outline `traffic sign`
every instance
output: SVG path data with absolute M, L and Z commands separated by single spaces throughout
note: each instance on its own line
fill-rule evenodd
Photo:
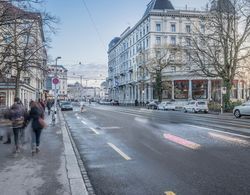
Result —
M 53 84 L 57 85 L 59 83 L 59 79 L 55 77 L 55 78 L 52 79 Z

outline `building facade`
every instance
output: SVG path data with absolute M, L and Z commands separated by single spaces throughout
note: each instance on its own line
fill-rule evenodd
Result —
M 27 108 L 31 100 L 36 100 L 39 98 L 43 98 L 44 94 L 47 57 L 46 49 L 44 45 L 45 41 L 43 30 L 41 15 L 38 13 L 29 12 L 21 9 L 7 2 L 0 2 L 1 9 L 5 15 L 1 15 L 1 25 L 0 29 L 1 35 L 0 43 L 1 47 L 0 82 L 0 106 L 12 106 L 14 99 L 18 93 L 21 100 Z M 18 54 L 12 50 L 8 50 L 7 55 L 3 50 L 6 46 L 12 48 L 18 48 Z M 17 71 L 17 63 L 14 59 L 14 54 L 16 54 L 18 61 L 18 66 L 21 71 Z M 4 17 L 8 17 L 8 22 L 3 25 Z M 8 36 L 11 32 L 17 35 L 12 37 Z M 26 55 L 22 54 L 28 51 Z M 19 82 L 18 88 L 16 82 Z M 29 35 L 29 39 L 27 38 L 27 34 Z M 26 50 L 20 51 L 24 48 Z
M 147 102 L 157 98 L 150 74 L 146 73 L 142 70 L 140 59 L 145 57 L 141 56 L 143 51 L 153 49 L 155 46 L 167 44 L 172 45 L 179 45 L 188 47 L 190 43 L 189 36 L 194 24 L 199 27 L 201 32 L 206 30 L 202 20 L 203 16 L 207 14 L 208 10 L 201 11 L 184 9 L 182 10 L 175 10 L 172 4 L 169 0 L 152 0 L 147 6 L 147 8 L 143 16 L 134 27 L 126 29 L 120 36 L 113 39 L 109 44 L 108 57 L 108 76 L 107 80 L 110 99 L 118 100 L 120 103 L 131 104 L 137 100 L 140 102 Z M 205 78 L 194 74 L 190 74 L 194 67 L 189 58 L 188 54 L 183 54 L 186 63 L 181 66 L 171 66 L 164 69 L 162 78 L 164 83 L 163 95 L 163 100 L 186 101 L 190 99 L 202 99 L 219 101 L 222 83 L 220 79 Z M 244 79 L 235 79 L 231 95 L 233 99 L 245 99 L 247 95 L 246 87 L 246 83 Z
M 49 92 L 50 97 L 51 96 L 54 96 L 54 91 L 52 81 L 52 79 L 56 77 L 56 74 L 59 80 L 59 84 L 57 91 L 58 89 L 58 98 L 61 99 L 67 99 L 68 97 L 68 85 L 67 83 L 68 77 L 67 75 L 68 71 L 64 66 L 60 65 L 51 65 L 49 66 L 48 67 L 48 74 L 46 80 L 46 88 Z

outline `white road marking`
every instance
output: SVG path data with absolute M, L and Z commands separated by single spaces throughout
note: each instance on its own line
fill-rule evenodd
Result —
M 100 133 L 95 129 L 91 127 L 90 129 L 96 134 L 99 135 Z
M 88 124 L 84 121 L 80 121 L 84 124 L 86 125 Z
M 99 127 L 102 129 L 107 130 L 120 129 L 122 128 L 120 127 L 112 126 L 114 127 Z
M 79 115 L 78 117 L 77 115 L 77 119 L 80 119 Z
M 197 126 L 195 125 L 191 125 L 187 124 L 187 126 L 198 128 L 207 130 L 217 132 L 226 134 L 234 136 L 236 136 L 244 138 L 250 138 L 250 136 L 242 135 L 234 133 L 228 132 L 223 131 L 210 128 Z
M 123 152 L 117 147 L 113 144 L 112 143 L 108 143 L 108 145 L 112 148 L 126 160 L 131 160 L 131 158 Z
M 217 133 L 209 132 L 209 135 L 213 137 L 221 139 L 227 141 L 232 142 L 236 142 L 241 144 L 245 144 L 248 145 L 249 143 L 245 140 L 243 140 L 239 138 L 235 138 L 224 135 L 222 135 Z

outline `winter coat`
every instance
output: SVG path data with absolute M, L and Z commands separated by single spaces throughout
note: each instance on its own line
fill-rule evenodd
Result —
M 39 122 L 39 118 L 44 118 L 44 113 L 42 109 L 36 106 L 35 106 L 31 108 L 29 115 L 29 119 L 32 120 L 32 128 L 34 131 L 43 129 L 42 125 Z
M 24 124 L 25 114 L 25 110 L 24 106 L 20 103 L 15 103 L 15 105 L 14 103 L 10 109 L 10 111 L 9 115 L 10 119 L 12 122 L 12 127 L 15 128 L 23 128 Z

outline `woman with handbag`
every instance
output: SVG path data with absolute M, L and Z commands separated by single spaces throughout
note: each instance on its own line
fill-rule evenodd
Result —
M 40 144 L 40 138 L 42 130 L 42 129 L 46 127 L 46 124 L 44 120 L 44 112 L 39 103 L 35 102 L 31 102 L 31 109 L 29 114 L 29 118 L 32 124 L 31 123 L 32 131 L 32 154 L 37 153 L 41 150 L 39 148 Z

